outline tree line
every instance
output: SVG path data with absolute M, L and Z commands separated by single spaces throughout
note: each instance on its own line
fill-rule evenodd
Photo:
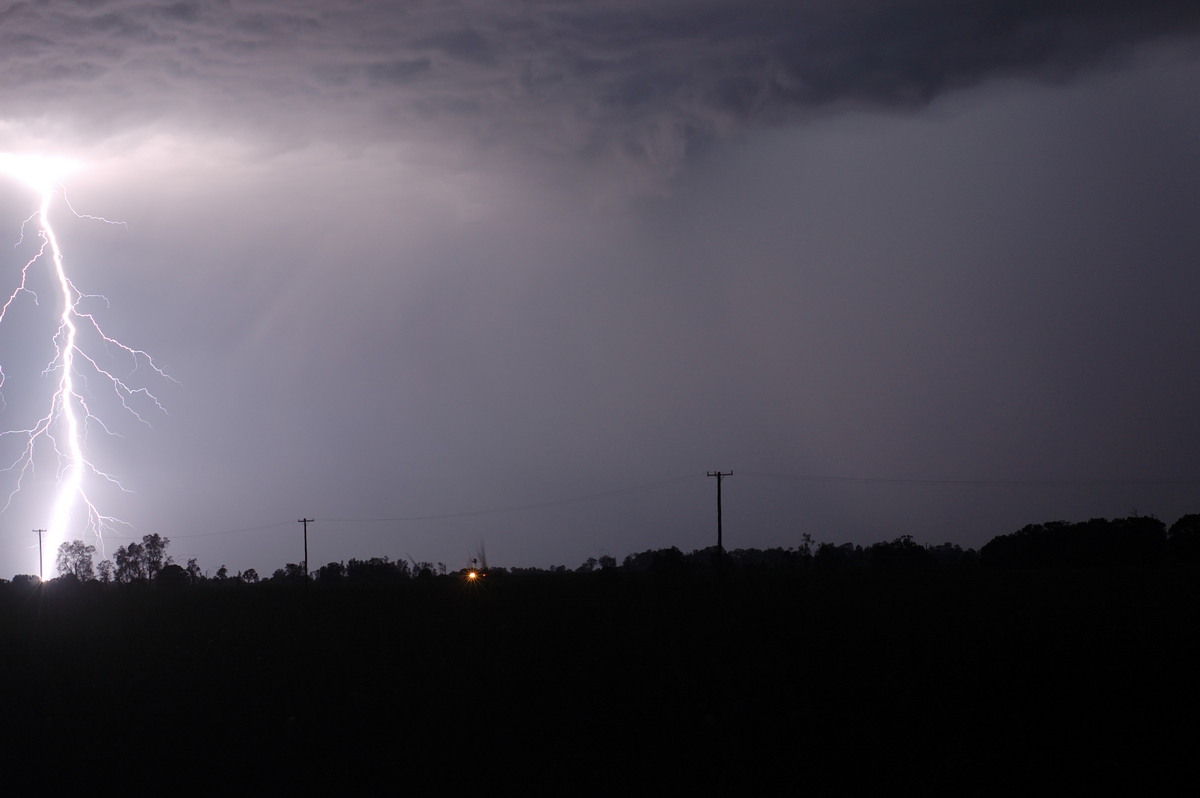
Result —
M 194 557 L 181 566 L 167 552 L 171 539 L 154 533 L 118 548 L 111 559 L 95 560 L 96 547 L 77 540 L 62 543 L 55 556 L 58 577 L 79 583 L 196 585 L 203 583 L 224 584 L 289 583 L 304 582 L 374 584 L 474 573 L 487 576 L 604 573 L 686 574 L 723 567 L 747 571 L 758 569 L 802 569 L 820 572 L 854 568 L 903 569 L 964 565 L 1005 568 L 1112 566 L 1163 561 L 1200 562 L 1200 514 L 1187 514 L 1168 527 L 1153 515 L 1077 522 L 1057 521 L 1027 525 L 1018 531 L 993 538 L 978 551 L 951 543 L 921 545 L 910 534 L 870 545 L 818 543 L 807 533 L 796 547 L 749 548 L 718 552 L 715 546 L 684 553 L 676 547 L 649 550 L 627 555 L 620 563 L 611 555 L 588 558 L 578 566 L 487 568 L 486 561 L 475 560 L 473 567 L 452 571 L 443 563 L 393 560 L 386 556 L 330 562 L 306 574 L 303 564 L 289 563 L 264 579 L 252 568 L 232 573 L 224 563 L 212 577 L 202 571 Z M 16 575 L 13 582 L 38 582 L 36 575 Z
M 112 558 L 94 562 L 96 547 L 78 539 L 62 543 L 56 553 L 56 567 L 59 577 L 78 582 L 98 582 L 102 584 L 124 584 L 166 582 L 172 584 L 193 584 L 209 580 L 202 572 L 196 558 L 188 559 L 186 566 L 179 566 L 166 552 L 171 540 L 158 534 L 144 535 L 141 542 L 133 541 L 117 549 Z M 249 583 L 259 582 L 259 578 L 254 568 L 238 573 L 236 577 L 230 577 L 226 566 L 222 565 L 213 581 L 221 582 L 234 580 Z M 18 575 L 13 581 L 37 579 L 29 575 Z

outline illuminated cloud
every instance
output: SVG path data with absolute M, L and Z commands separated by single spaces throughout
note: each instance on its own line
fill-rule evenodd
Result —
M 353 147 L 402 142 L 580 159 L 642 173 L 650 183 L 673 174 L 695 149 L 747 127 L 856 106 L 917 108 L 945 92 L 1007 76 L 1059 81 L 1086 67 L 1118 62 L 1137 43 L 1193 33 L 1200 15 L 1194 4 L 1171 2 L 1105 3 L 998 0 L 967 4 L 942 0 L 843 3 L 826 0 L 675 0 L 650 4 L 613 0 L 583 2 L 327 3 L 154 3 L 113 1 L 93 3 L 15 4 L 0 15 L 0 83 L 7 98 L 3 116 L 44 134 L 91 142 L 143 128 L 205 137 L 248 137 L 282 149 L 325 138 Z

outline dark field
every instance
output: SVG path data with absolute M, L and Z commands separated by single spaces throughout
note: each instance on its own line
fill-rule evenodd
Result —
M 441 784 L 453 792 L 511 790 L 536 794 L 653 792 L 676 784 L 701 792 L 762 792 L 783 783 L 789 792 L 915 791 L 962 794 L 1156 789 L 1190 776 L 1197 740 L 1200 586 L 1195 566 L 1159 565 L 1142 568 L 1000 572 L 971 567 L 895 572 L 737 571 L 724 580 L 692 575 L 503 575 L 474 586 L 443 576 L 389 587 L 269 584 L 178 588 L 53 584 L 43 589 L 0 584 L 0 644 L 5 756 L 12 778 L 134 791 L 243 792 L 314 786 L 326 791 L 364 788 L 371 794 Z

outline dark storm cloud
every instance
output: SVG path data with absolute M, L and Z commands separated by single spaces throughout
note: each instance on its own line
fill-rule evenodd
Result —
M 417 76 L 429 70 L 431 66 L 430 60 L 425 58 L 402 60 L 370 64 L 366 65 L 365 70 L 370 85 L 393 84 L 406 84 L 410 82 Z
M 415 41 L 414 45 L 419 48 L 433 48 L 442 52 L 452 58 L 488 65 L 493 64 L 496 59 L 492 44 L 472 28 L 465 28 L 460 30 L 440 32 L 423 39 Z
M 876 2 L 693 0 L 647 4 L 613 0 L 578 2 L 345 3 L 157 3 L 114 1 L 12 5 L 0 12 L 0 62 L 7 120 L 48 113 L 70 116 L 91 136 L 131 123 L 197 124 L 197 117 L 249 132 L 288 126 L 294 140 L 321 137 L 358 142 L 459 139 L 468 142 L 610 160 L 613 156 L 659 173 L 675 171 L 696 143 L 732 134 L 744 127 L 850 105 L 915 107 L 949 91 L 1003 75 L 1057 80 L 1115 58 L 1142 40 L 1194 33 L 1200 14 L 1195 2 L 1028 2 L 1024 0 Z M 198 106 L 220 114 L 197 114 Z

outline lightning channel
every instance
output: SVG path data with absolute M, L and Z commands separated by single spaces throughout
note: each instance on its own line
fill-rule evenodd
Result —
M 114 394 L 123 409 L 144 425 L 150 423 L 139 408 L 165 412 L 163 405 L 149 389 L 131 384 L 128 376 L 121 376 L 113 362 L 124 361 L 130 375 L 145 366 L 158 378 L 174 381 L 144 350 L 133 348 L 106 334 L 94 312 L 84 306 L 85 300 L 107 301 L 102 296 L 82 293 L 69 275 L 64 254 L 51 219 L 52 200 L 60 194 L 68 211 L 78 218 L 112 224 L 110 220 L 77 212 L 66 199 L 61 179 L 76 166 L 68 160 L 0 153 L 0 173 L 17 179 L 38 194 L 37 210 L 22 223 L 18 247 L 25 240 L 27 228 L 33 227 L 39 242 L 33 255 L 23 264 L 18 281 L 0 309 L 0 334 L 12 310 L 26 297 L 39 309 L 42 301 L 34 287 L 36 272 L 44 268 L 48 274 L 42 277 L 56 293 L 52 315 L 51 358 L 40 374 L 52 384 L 42 415 L 26 426 L 1 432 L 0 437 L 18 439 L 17 456 L 2 470 L 15 475 L 12 488 L 0 512 L 7 510 L 41 460 L 52 459 L 55 475 L 54 497 L 42 550 L 41 572 L 49 576 L 59 546 L 68 540 L 92 535 L 103 553 L 105 535 L 128 524 L 102 509 L 94 497 L 94 485 L 107 483 L 123 492 L 130 492 L 115 475 L 98 467 L 88 453 L 88 431 L 99 431 L 108 436 L 119 437 L 93 409 L 95 396 L 90 383 L 98 382 Z M 7 376 L 0 363 L 0 389 L 4 388 Z

